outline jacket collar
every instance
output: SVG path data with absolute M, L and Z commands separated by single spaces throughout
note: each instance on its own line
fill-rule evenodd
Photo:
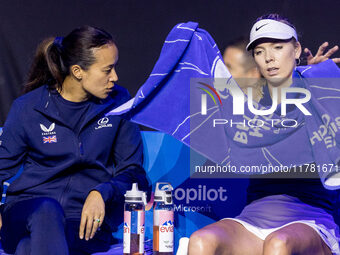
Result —
M 41 86 L 41 96 L 39 101 L 34 107 L 34 109 L 45 115 L 58 121 L 66 125 L 67 125 L 63 119 L 57 107 L 52 99 L 54 92 L 49 89 L 47 85 Z M 108 109 L 110 109 L 115 104 L 115 100 L 109 96 L 104 100 L 97 99 L 93 99 L 89 110 L 87 115 L 84 120 L 83 126 L 87 124 L 91 120 Z

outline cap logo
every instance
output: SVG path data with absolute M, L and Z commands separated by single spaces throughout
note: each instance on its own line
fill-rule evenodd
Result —
M 287 40 L 293 38 L 297 41 L 298 41 L 298 37 L 294 28 L 291 26 L 285 23 L 271 19 L 264 19 L 257 21 L 253 26 L 250 33 L 250 39 L 248 44 L 246 47 L 247 50 L 250 50 L 255 41 L 259 39 L 264 38 L 283 40 Z M 267 27 L 263 30 L 262 28 L 265 26 Z
M 255 28 L 255 31 L 257 31 L 263 27 L 269 24 L 270 23 L 265 23 L 267 24 L 264 24 L 260 26 Z

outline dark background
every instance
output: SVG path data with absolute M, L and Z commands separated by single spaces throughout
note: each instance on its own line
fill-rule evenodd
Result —
M 153 67 L 159 55 L 165 37 L 175 24 L 188 21 L 196 21 L 213 36 L 221 51 L 227 42 L 241 35 L 248 35 L 253 22 L 257 17 L 267 13 L 276 12 L 288 17 L 297 28 L 303 46 L 308 46 L 314 53 L 323 41 L 327 40 L 331 45 L 340 44 L 340 0 L 273 0 L 269 1 L 221 0 L 193 1 L 162 0 L 152 1 L 130 0 L 0 0 L 0 126 L 2 126 L 13 100 L 20 95 L 23 82 L 37 45 L 44 38 L 50 36 L 64 36 L 77 26 L 86 24 L 101 27 L 114 35 L 119 49 L 119 60 L 117 70 L 119 78 L 119 84 L 127 87 L 133 96 L 137 90 L 147 78 Z M 335 55 L 340 58 L 340 52 Z

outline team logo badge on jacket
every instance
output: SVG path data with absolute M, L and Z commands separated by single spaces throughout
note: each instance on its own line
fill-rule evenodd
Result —
M 42 135 L 43 136 L 42 139 L 44 144 L 47 143 L 57 143 L 57 138 L 55 130 L 54 132 L 55 127 L 55 123 L 52 123 L 48 128 L 42 124 L 40 124 L 40 127 L 43 132 Z
M 99 126 L 95 127 L 96 130 L 99 129 L 107 127 L 112 127 L 112 124 L 108 124 L 109 120 L 109 118 L 108 117 L 104 117 L 104 118 L 99 119 L 97 123 L 98 125 Z

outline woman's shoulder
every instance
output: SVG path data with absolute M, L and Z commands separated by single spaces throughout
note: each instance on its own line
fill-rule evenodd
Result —
M 24 94 L 17 98 L 14 102 L 16 104 L 37 104 L 41 99 L 44 94 L 48 94 L 48 90 L 47 85 L 43 85 L 29 92 Z

